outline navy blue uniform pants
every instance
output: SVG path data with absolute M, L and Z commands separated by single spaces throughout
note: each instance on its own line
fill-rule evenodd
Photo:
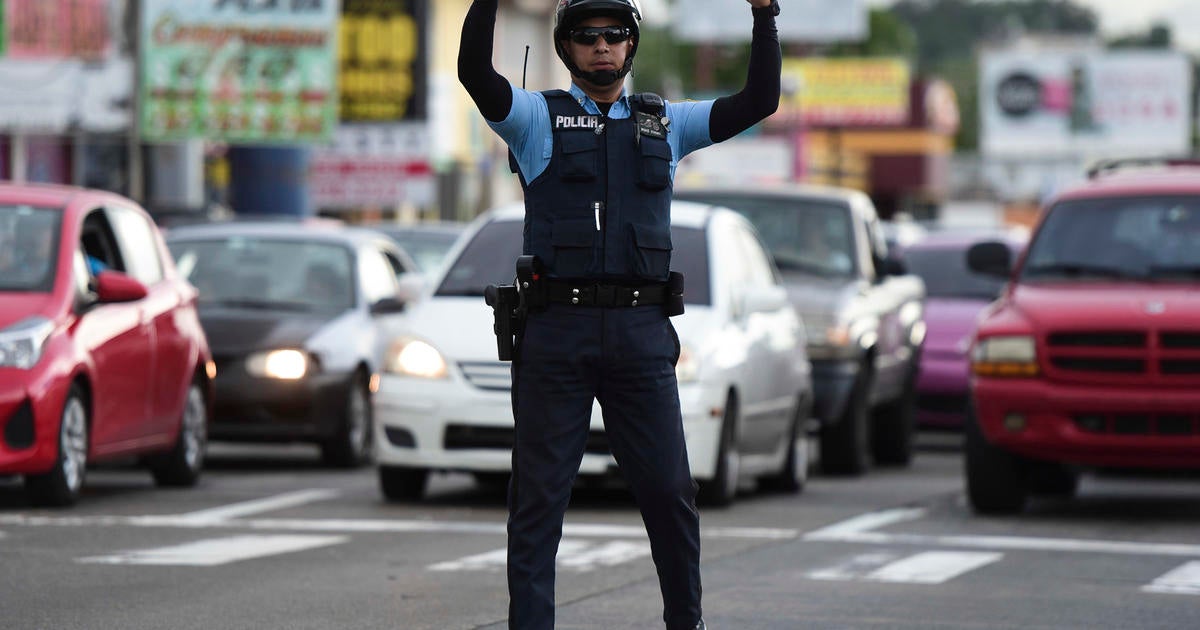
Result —
M 600 402 L 610 448 L 641 512 L 660 581 L 667 628 L 692 630 L 700 619 L 699 522 L 695 504 L 696 485 L 691 476 L 686 452 L 675 369 L 679 348 L 674 329 L 660 307 L 600 308 L 551 305 L 546 311 L 530 314 L 514 371 L 515 436 L 512 481 L 509 491 L 508 547 L 509 627 L 518 630 L 551 630 L 554 626 L 555 559 L 562 532 L 562 523 L 587 440 L 593 398 Z

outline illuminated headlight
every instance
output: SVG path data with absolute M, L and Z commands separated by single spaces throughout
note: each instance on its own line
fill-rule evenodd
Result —
M 255 353 L 246 359 L 245 367 L 248 373 L 253 376 L 285 380 L 299 380 L 308 374 L 310 370 L 309 360 L 304 352 L 292 349 Z
M 386 367 L 389 372 L 402 375 L 421 378 L 445 378 L 447 374 L 446 362 L 439 351 L 428 343 L 417 339 L 407 338 L 395 340 L 390 346 L 386 359 Z
M 694 351 L 688 345 L 682 345 L 679 358 L 676 364 L 676 374 L 678 383 L 694 382 L 699 379 L 700 365 L 699 359 Z
M 36 365 L 42 354 L 45 343 L 53 328 L 53 323 L 48 319 L 41 317 L 30 317 L 14 324 L 6 329 L 0 330 L 0 367 L 14 367 L 20 369 L 29 369 Z
M 973 350 L 971 359 L 973 373 L 982 376 L 999 376 L 1022 377 L 1035 376 L 1038 372 L 1036 357 L 1036 345 L 1033 337 L 1026 335 L 1012 335 L 990 337 L 979 340 Z

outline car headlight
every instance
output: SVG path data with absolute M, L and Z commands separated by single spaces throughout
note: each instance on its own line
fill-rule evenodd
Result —
M 436 379 L 446 377 L 447 373 L 446 363 L 440 352 L 426 341 L 410 338 L 401 338 L 393 342 L 389 348 L 386 359 L 386 368 L 389 372 L 412 377 Z
M 692 348 L 686 345 L 681 345 L 680 354 L 675 368 L 676 370 L 677 382 L 681 383 L 698 381 L 700 368 L 700 362 L 699 358 Z
M 245 364 L 247 372 L 253 376 L 285 380 L 297 380 L 302 378 L 310 372 L 310 362 L 305 352 L 293 349 L 282 349 L 252 354 L 247 358 Z
M 1030 377 L 1038 374 L 1035 339 L 1029 335 L 1006 335 L 979 339 L 972 352 L 971 360 L 973 373 L 980 376 Z
M 39 361 L 43 351 L 45 343 L 53 329 L 53 322 L 43 317 L 37 316 L 24 319 L 0 331 L 0 367 L 14 367 L 20 369 L 30 369 Z

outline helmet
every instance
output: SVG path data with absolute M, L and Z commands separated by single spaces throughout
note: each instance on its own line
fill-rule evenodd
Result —
M 598 85 L 608 85 L 630 73 L 640 37 L 639 23 L 642 16 L 635 0 L 559 0 L 556 9 L 553 36 L 553 43 L 555 51 L 571 73 Z M 571 59 L 562 44 L 570 30 L 583 20 L 598 16 L 613 17 L 621 21 L 632 32 L 633 42 L 622 68 L 617 71 L 583 72 Z

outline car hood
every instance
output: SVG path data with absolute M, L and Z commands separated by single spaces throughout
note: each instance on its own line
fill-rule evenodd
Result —
M 934 297 L 926 299 L 924 317 L 927 328 L 927 334 L 924 346 L 927 351 L 963 353 L 975 328 L 979 314 L 989 304 L 991 300 Z
M 1154 284 L 1142 283 L 1053 283 L 1055 284 L 1019 285 L 1014 289 L 1010 302 L 1018 311 L 1041 329 L 1061 328 L 1072 329 L 1125 329 L 1152 326 L 1157 328 L 1176 327 L 1194 329 L 1200 318 L 1200 294 L 1193 285 L 1161 283 Z
M 4 306 L 0 310 L 0 332 L 11 325 L 33 316 L 51 317 L 53 298 L 51 293 L 2 293 L 0 299 Z
M 797 273 L 783 273 L 782 281 L 791 302 L 800 314 L 832 314 L 837 312 L 842 304 L 848 300 L 850 294 L 856 291 L 860 280 L 851 277 L 833 278 Z
M 229 308 L 201 307 L 200 320 L 214 355 L 235 355 L 261 349 L 289 347 L 305 347 L 307 341 L 337 316 L 270 312 Z

